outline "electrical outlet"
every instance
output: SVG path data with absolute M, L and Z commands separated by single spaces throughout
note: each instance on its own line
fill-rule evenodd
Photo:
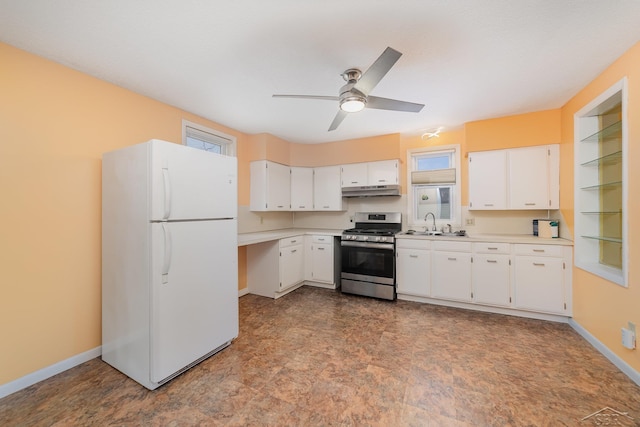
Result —
M 622 328 L 622 344 L 625 348 L 630 349 L 635 349 L 636 345 L 636 331 L 635 324 L 631 322 L 628 322 L 628 328 Z
M 260 224 L 263 224 L 263 218 L 264 217 L 260 216 Z
M 475 219 L 473 218 L 467 218 L 465 224 L 467 225 L 471 225 L 471 226 L 475 225 Z

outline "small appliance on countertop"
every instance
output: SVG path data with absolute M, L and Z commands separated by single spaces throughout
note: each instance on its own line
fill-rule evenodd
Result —
M 551 219 L 533 219 L 533 235 L 543 238 L 559 238 L 559 221 Z

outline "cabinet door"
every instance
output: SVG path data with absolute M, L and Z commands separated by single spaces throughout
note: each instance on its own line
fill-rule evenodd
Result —
M 434 251 L 432 254 L 432 287 L 431 292 L 433 297 L 451 300 L 466 301 L 471 301 L 471 254 L 467 253 Z
M 297 167 L 291 167 L 291 211 L 300 211 L 313 210 L 313 168 Z
M 368 165 L 368 185 L 396 185 L 399 183 L 398 172 L 398 160 L 387 160 L 385 161 L 370 162 Z
M 515 307 L 521 309 L 563 314 L 565 313 L 563 260 L 561 258 L 549 257 L 516 256 L 514 264 L 515 272 L 514 276 L 515 284 Z
M 354 164 L 342 165 L 341 168 L 342 181 L 341 186 L 344 187 L 355 187 L 364 186 L 368 185 L 368 167 L 367 163 L 356 163 Z
M 334 264 L 333 243 L 323 244 L 314 243 L 312 246 L 312 280 L 320 282 L 330 283 L 334 283 Z
M 319 211 L 338 211 L 343 210 L 341 187 L 341 183 L 340 166 L 327 166 L 314 168 L 313 188 L 314 198 L 314 210 Z
M 290 185 L 290 167 L 284 165 L 272 162 L 267 162 L 267 209 L 274 211 L 290 210 L 290 198 L 291 194 Z
M 509 150 L 509 207 L 513 209 L 550 209 L 549 188 L 549 183 L 548 150 L 547 146 L 535 146 Z
M 509 264 L 510 256 L 503 254 L 475 254 L 472 266 L 472 280 L 473 300 L 475 303 L 486 304 L 496 306 L 511 306 L 510 285 L 510 266 Z
M 256 161 L 250 163 L 250 211 L 259 211 L 290 210 L 290 168 L 284 165 L 264 160 Z
M 430 276 L 431 266 L 430 251 L 418 249 L 398 248 L 396 252 L 397 289 L 397 293 L 428 297 L 430 294 Z
M 299 244 L 280 249 L 280 283 L 279 290 L 281 291 L 299 283 L 304 280 L 304 257 L 303 244 Z
M 507 208 L 507 158 L 505 150 L 494 150 L 481 152 L 469 153 L 469 210 L 494 210 Z

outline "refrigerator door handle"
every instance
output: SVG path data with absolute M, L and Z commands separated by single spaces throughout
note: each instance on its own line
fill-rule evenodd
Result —
M 172 253 L 171 240 L 171 236 L 170 231 L 167 223 L 162 223 L 162 227 L 164 234 L 164 254 L 162 272 L 162 283 L 164 284 L 168 283 L 168 275 L 171 263 Z
M 171 211 L 171 191 L 169 171 L 168 166 L 163 166 L 162 170 L 164 193 L 164 208 L 163 219 L 165 220 L 169 218 Z

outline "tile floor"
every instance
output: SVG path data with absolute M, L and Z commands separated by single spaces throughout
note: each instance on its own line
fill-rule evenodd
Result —
M 0 400 L 0 426 L 83 426 L 87 425 L 148 426 L 263 426 L 568 426 L 597 425 L 595 418 L 580 420 L 606 407 L 628 414 L 619 425 L 640 425 L 640 388 L 582 339 L 568 325 L 401 301 L 391 302 L 349 295 L 329 290 L 304 287 L 276 301 L 248 294 L 240 299 L 241 335 L 232 345 L 155 391 L 148 391 L 97 358 Z

